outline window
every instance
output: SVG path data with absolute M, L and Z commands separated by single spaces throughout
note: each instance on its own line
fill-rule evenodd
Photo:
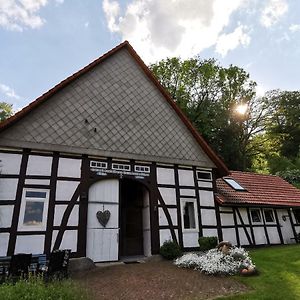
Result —
M 146 173 L 150 173 L 150 167 L 148 166 L 135 166 L 135 172 Z
M 20 217 L 19 226 L 21 230 L 29 230 L 36 229 L 45 230 L 46 226 L 46 221 L 48 209 L 48 194 L 49 194 L 48 190 L 39 190 L 41 189 L 35 190 L 31 189 L 29 190 L 24 190 L 21 206 L 20 213 Z
M 184 203 L 183 210 L 183 217 L 184 229 L 196 229 L 195 211 L 195 207 L 194 206 L 195 202 L 191 202 L 187 201 Z
M 233 179 L 231 178 L 223 178 L 224 181 L 234 189 L 238 191 L 245 191 L 245 188 L 244 188 L 238 183 Z
M 122 164 L 113 163 L 112 165 L 112 169 L 122 171 L 130 171 L 131 169 L 130 165 Z
M 272 209 L 264 209 L 264 213 L 265 221 L 266 223 L 270 223 L 274 222 L 274 218 L 273 211 Z
M 256 223 L 260 223 L 261 222 L 261 218 L 260 211 L 259 209 L 252 209 L 254 210 L 250 210 L 252 222 Z
M 212 179 L 212 173 L 208 171 L 198 171 L 196 172 L 197 176 L 197 180 L 202 180 L 211 181 Z
M 105 162 L 95 161 L 91 161 L 90 163 L 90 167 L 93 168 L 103 169 L 107 169 L 107 163 Z
M 297 224 L 300 224 L 300 209 L 294 209 L 293 211 L 295 218 Z

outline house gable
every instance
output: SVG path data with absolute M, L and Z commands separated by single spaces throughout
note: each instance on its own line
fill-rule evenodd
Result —
M 167 95 L 160 85 L 155 81 L 147 68 L 141 61 L 129 44 L 125 42 L 84 69 L 75 74 L 34 102 L 18 114 L 0 125 L 0 146 L 23 147 L 42 150 L 46 150 L 115 157 L 131 159 L 140 159 L 161 162 L 169 162 L 181 164 L 191 164 L 209 168 L 218 167 L 221 173 L 226 173 L 226 167 L 218 158 L 191 126 L 172 100 L 166 101 Z

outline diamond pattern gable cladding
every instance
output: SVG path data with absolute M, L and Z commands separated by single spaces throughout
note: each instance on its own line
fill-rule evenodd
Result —
M 122 49 L 85 74 L 81 76 L 62 89 L 11 127 L 3 131 L 0 135 L 0 145 L 11 145 L 55 151 L 63 151 L 76 153 L 117 157 L 121 158 L 151 160 L 162 162 L 182 163 L 200 165 L 206 167 L 215 167 L 214 163 L 210 160 L 173 109 L 160 92 L 148 78 L 126 49 Z

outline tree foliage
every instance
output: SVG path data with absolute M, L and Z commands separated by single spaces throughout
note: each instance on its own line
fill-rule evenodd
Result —
M 4 121 L 6 119 L 12 115 L 13 114 L 13 110 L 12 105 L 5 102 L 0 102 L 0 122 Z
M 150 66 L 152 71 L 162 84 L 169 92 L 171 96 L 181 108 L 199 131 L 230 168 L 243 170 L 250 166 L 251 158 L 253 151 L 251 147 L 250 142 L 254 134 L 262 130 L 263 126 L 263 120 L 265 116 L 266 106 L 262 105 L 255 97 L 255 89 L 256 83 L 250 79 L 249 74 L 241 68 L 231 65 L 226 68 L 219 65 L 215 59 L 207 59 L 203 60 L 198 57 L 193 59 L 181 60 L 178 58 L 168 58 Z M 249 107 L 244 115 L 238 114 L 235 109 L 240 104 L 245 104 Z

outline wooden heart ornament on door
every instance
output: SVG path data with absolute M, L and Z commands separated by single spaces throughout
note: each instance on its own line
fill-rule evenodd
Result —
M 110 212 L 109 210 L 104 210 L 106 211 L 98 211 L 96 214 L 98 220 L 100 224 L 104 227 L 106 227 L 107 224 L 110 218 L 111 213 Z

